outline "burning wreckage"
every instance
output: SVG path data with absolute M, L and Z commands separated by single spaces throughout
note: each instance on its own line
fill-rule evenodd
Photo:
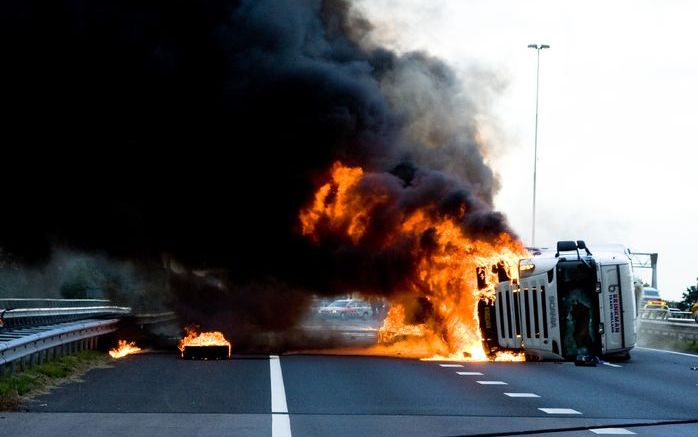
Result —
M 579 365 L 595 365 L 601 356 L 626 360 L 636 341 L 636 317 L 634 293 L 632 286 L 632 266 L 626 250 L 620 246 L 599 247 L 594 255 L 583 241 L 562 241 L 557 243 L 557 250 L 529 248 L 529 257 L 512 255 L 509 259 L 497 258 L 498 254 L 479 260 L 498 261 L 488 266 L 477 265 L 474 275 L 477 292 L 446 295 L 436 294 L 412 300 L 412 320 L 406 316 L 411 300 L 401 295 L 391 308 L 378 333 L 378 345 L 368 349 L 350 351 L 356 353 L 420 357 L 424 359 L 466 361 L 490 360 L 494 361 L 561 360 L 575 361 Z M 187 327 L 186 335 L 179 343 L 182 359 L 230 359 L 231 345 L 220 332 L 198 332 Z M 445 275 L 444 284 L 453 283 L 447 272 L 430 272 L 424 264 L 422 275 Z M 120 343 L 123 355 L 138 351 L 133 344 Z M 448 262 L 467 263 L 466 259 L 448 258 Z M 450 255 L 459 255 L 453 245 Z M 473 311 L 472 316 L 458 311 Z
M 212 359 L 217 360 L 231 358 L 231 343 L 227 340 L 221 332 L 203 332 L 199 333 L 192 328 L 185 328 L 186 336 L 180 340 L 178 347 L 181 353 L 182 359 L 189 359 L 193 360 L 198 359 L 208 360 Z

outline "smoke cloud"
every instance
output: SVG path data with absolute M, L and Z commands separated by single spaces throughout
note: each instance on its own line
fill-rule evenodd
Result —
M 162 259 L 174 259 L 184 269 L 174 273 L 168 263 L 173 305 L 185 320 L 241 331 L 257 328 L 281 332 L 297 323 L 312 293 L 328 295 L 356 290 L 385 295 L 399 287 L 412 260 L 398 248 L 372 254 L 382 226 L 394 226 L 398 212 L 428 204 L 444 215 L 468 206 L 462 225 L 477 237 L 508 230 L 504 217 L 490 210 L 498 180 L 482 158 L 486 148 L 478 134 L 476 92 L 464 91 L 449 66 L 423 52 L 396 53 L 370 43 L 371 25 L 344 0 L 170 1 L 5 1 L 0 8 L 0 42 L 5 123 L 0 138 L 7 151 L 0 178 L 3 187 L 0 246 L 15 259 L 32 266 L 48 262 L 54 247 L 99 253 L 145 266 L 163 266 Z M 388 191 L 392 199 L 362 247 L 354 248 L 339 240 L 316 244 L 299 234 L 298 213 L 309 203 L 331 164 L 338 160 L 373 173 L 361 189 Z

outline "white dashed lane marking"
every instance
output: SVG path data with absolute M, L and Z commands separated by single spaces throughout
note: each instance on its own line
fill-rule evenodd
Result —
M 548 414 L 583 414 L 580 412 L 572 409 L 566 408 L 538 408 L 538 410 L 542 411 Z
M 637 434 L 633 432 L 623 428 L 598 428 L 596 429 L 590 429 L 588 430 L 596 434 L 613 435 L 632 435 Z
M 506 393 L 505 391 L 504 395 L 515 398 L 539 398 L 540 396 L 536 394 L 532 393 Z
M 539 408 L 537 409 L 547 414 L 569 415 L 582 414 L 582 413 L 576 410 L 567 408 Z M 589 430 L 598 434 L 635 434 L 622 428 L 599 428 Z M 516 392 L 505 392 L 504 395 L 513 398 L 540 398 L 540 396 L 534 393 Z M 477 380 L 476 383 L 483 385 L 508 385 L 508 383 L 503 381 L 489 380 Z M 465 371 L 457 371 L 456 373 L 461 376 L 483 376 L 483 372 Z M 462 368 L 462 364 L 438 364 L 442 367 L 449 368 Z M 613 367 L 620 367 L 622 366 L 604 362 L 603 364 Z
M 607 366 L 619 368 L 623 366 L 620 365 L 614 364 L 613 363 L 603 362 L 603 364 Z

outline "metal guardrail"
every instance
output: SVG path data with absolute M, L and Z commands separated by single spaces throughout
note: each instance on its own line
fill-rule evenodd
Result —
M 97 307 L 55 308 L 33 308 L 6 310 L 3 317 L 4 320 L 38 317 L 52 317 L 68 315 L 88 316 L 86 318 L 104 315 L 125 315 L 130 314 L 131 310 L 129 307 L 102 306 Z
M 88 319 L 110 317 L 122 317 L 129 314 L 131 310 L 127 307 L 103 306 L 99 307 L 57 308 L 33 308 L 6 310 L 0 309 L 0 327 L 4 329 L 11 329 L 29 326 L 35 326 Z
M 177 317 L 176 313 L 170 311 L 165 312 L 155 313 L 150 313 L 132 314 L 130 318 L 131 318 L 134 323 L 138 325 L 149 325 L 158 324 L 176 321 Z
M 102 335 L 110 333 L 117 329 L 118 318 L 108 320 L 88 320 L 77 322 L 67 323 L 50 326 L 46 330 L 29 333 L 0 343 L 0 374 L 7 372 L 13 372 L 18 368 L 24 368 L 68 354 L 82 350 L 95 348 L 97 344 L 97 338 Z
M 4 329 L 51 324 L 92 318 L 121 317 L 131 314 L 131 309 L 127 307 L 110 306 L 108 300 L 50 299 L 0 299 L 0 328 Z M 45 307 L 25 307 L 29 304 L 39 304 L 48 305 Z M 21 307 L 11 307 L 12 303 L 22 305 Z
M 73 307 L 109 306 L 112 303 L 106 299 L 69 299 L 47 298 L 0 298 L 0 308 L 12 309 L 29 308 L 50 308 Z
M 698 323 L 691 319 L 669 319 L 665 320 L 639 319 L 638 328 L 638 334 L 642 337 L 657 337 L 669 339 L 688 340 L 698 341 Z
M 98 337 L 116 330 L 119 319 L 130 314 L 132 309 L 126 307 L 112 306 L 110 301 L 101 299 L 32 299 L 13 298 L 0 300 L 0 375 L 8 370 L 13 373 L 18 366 L 24 368 L 67 354 L 96 347 Z
M 687 323 L 695 322 L 692 312 L 686 311 L 672 311 L 665 309 L 645 309 L 639 311 L 639 320 L 664 320 Z

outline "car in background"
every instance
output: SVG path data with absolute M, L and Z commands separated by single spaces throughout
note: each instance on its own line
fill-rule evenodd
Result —
M 363 320 L 367 320 L 371 313 L 371 307 L 368 303 L 361 300 L 349 299 L 338 299 L 326 306 L 322 307 L 318 310 L 318 315 L 327 318 L 333 318 L 346 319 L 359 318 Z
M 656 288 L 650 287 L 643 287 L 640 296 L 639 308 L 643 308 L 650 301 L 661 301 L 660 293 Z
M 640 318 L 645 319 L 656 319 L 665 320 L 670 317 L 670 313 L 668 305 L 665 301 L 659 300 L 648 300 L 644 305 L 640 314 Z

